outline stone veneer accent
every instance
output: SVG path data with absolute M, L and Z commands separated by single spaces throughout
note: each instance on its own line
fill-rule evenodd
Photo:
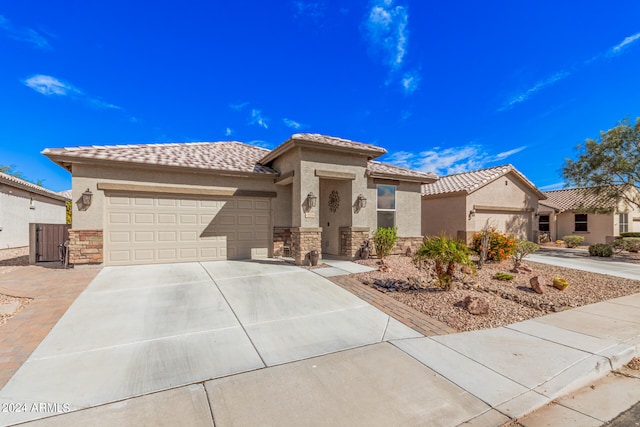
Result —
M 322 228 L 301 228 L 291 228 L 291 247 L 292 255 L 297 265 L 305 265 L 310 263 L 308 256 L 309 252 L 313 250 L 317 250 L 321 259 L 322 255 L 321 248 L 321 240 Z
M 69 229 L 69 263 L 74 265 L 87 264 L 99 264 L 103 262 L 103 230 L 77 230 Z
M 273 232 L 273 257 L 286 256 L 292 257 L 292 233 L 290 227 L 274 227 Z M 289 251 L 284 250 L 288 246 Z
M 412 255 L 414 255 L 423 242 L 423 237 L 398 237 L 394 248 L 391 253 L 395 255 L 406 255 L 407 248 L 411 248 Z
M 340 255 L 348 257 L 350 259 L 355 259 L 359 257 L 359 251 L 364 241 L 370 240 L 370 229 L 367 227 L 340 227 L 340 237 L 341 241 L 340 250 Z

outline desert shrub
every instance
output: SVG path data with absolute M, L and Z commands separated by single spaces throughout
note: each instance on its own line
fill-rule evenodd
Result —
M 373 237 L 374 244 L 377 256 L 381 259 L 390 254 L 390 253 L 394 246 L 397 239 L 397 230 L 394 226 L 393 228 L 379 228 L 374 232 Z
M 640 238 L 640 232 L 621 232 L 620 235 L 620 237 L 627 238 Z
M 526 240 L 516 240 L 516 246 L 514 250 L 511 258 L 514 264 L 514 267 L 518 267 L 526 256 L 531 254 L 535 252 L 540 249 L 539 245 L 533 242 Z
M 573 235 L 569 235 L 567 236 L 563 236 L 563 241 L 565 242 L 566 246 L 570 248 L 574 248 L 579 246 L 584 242 L 584 238 L 583 236 Z
M 499 272 L 494 274 L 493 279 L 504 281 L 508 281 L 513 280 L 514 276 L 510 274 L 506 273 Z
M 623 243 L 624 249 L 630 252 L 640 252 L 640 237 L 626 237 L 623 239 Z
M 425 237 L 422 245 L 418 250 L 414 259 L 417 264 L 427 259 L 434 261 L 436 274 L 439 282 L 439 286 L 446 290 L 452 290 L 451 282 L 454 275 L 456 265 L 459 264 L 473 266 L 472 262 L 469 258 L 470 251 L 466 244 L 458 240 L 449 238 L 445 235 Z
M 486 257 L 487 260 L 502 261 L 508 259 L 513 254 L 516 247 L 516 241 L 513 236 L 498 232 L 494 228 L 489 231 L 489 245 Z M 472 249 L 479 254 L 482 253 L 485 248 L 482 243 L 482 233 L 478 232 L 473 235 L 472 242 Z
M 605 257 L 609 257 L 613 256 L 614 251 L 612 246 L 607 244 L 598 243 L 596 244 L 590 245 L 588 249 L 591 256 Z

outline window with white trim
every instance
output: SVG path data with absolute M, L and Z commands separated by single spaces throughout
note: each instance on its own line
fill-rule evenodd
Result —
M 621 233 L 630 231 L 629 230 L 628 217 L 628 213 L 620 213 L 619 216 L 619 232 Z
M 396 221 L 396 186 L 392 185 L 385 185 L 379 184 L 377 187 L 377 228 L 391 228 L 395 227 Z

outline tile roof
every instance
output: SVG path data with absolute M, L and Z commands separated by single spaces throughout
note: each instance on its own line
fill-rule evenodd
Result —
M 65 196 L 49 190 L 45 188 L 24 180 L 5 173 L 0 172 L 0 184 L 11 186 L 30 192 L 38 194 L 57 200 L 63 201 L 70 200 L 70 197 Z
M 416 171 L 377 161 L 368 161 L 368 169 L 371 175 L 387 176 L 401 178 L 410 178 L 413 180 L 418 180 L 424 183 L 432 182 L 438 179 L 438 178 L 435 174 Z
M 317 134 L 299 133 L 293 135 L 286 141 L 266 154 L 260 161 L 260 163 L 267 164 L 282 154 L 295 146 L 320 147 L 325 149 L 356 153 L 368 155 L 371 158 L 375 158 L 387 153 L 386 149 L 371 144 L 367 144 L 336 137 Z
M 614 207 L 615 203 L 611 202 L 608 203 L 605 198 L 599 195 L 591 188 L 575 188 L 571 189 L 566 189 L 550 191 L 544 193 L 548 200 L 540 201 L 540 204 L 562 211 L 577 209 L 606 209 Z
M 259 160 L 270 150 L 237 142 L 197 142 L 189 143 L 147 144 L 79 147 L 56 149 L 46 149 L 41 153 L 53 159 L 59 157 L 77 159 L 83 159 L 102 160 L 164 166 L 183 167 L 222 171 L 268 174 L 278 174 L 275 170 L 269 167 L 259 164 Z
M 445 176 L 430 184 L 426 184 L 422 186 L 422 195 L 431 196 L 450 193 L 465 192 L 469 194 L 505 175 L 511 171 L 517 176 L 535 192 L 537 193 L 540 199 L 545 199 L 544 194 L 537 189 L 537 187 L 516 169 L 512 165 L 508 164 L 484 169 Z

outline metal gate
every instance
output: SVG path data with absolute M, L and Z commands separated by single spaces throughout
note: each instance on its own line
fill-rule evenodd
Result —
M 71 226 L 66 224 L 36 224 L 36 262 L 60 261 L 60 252 L 59 245 L 62 244 L 69 239 L 69 230 Z

